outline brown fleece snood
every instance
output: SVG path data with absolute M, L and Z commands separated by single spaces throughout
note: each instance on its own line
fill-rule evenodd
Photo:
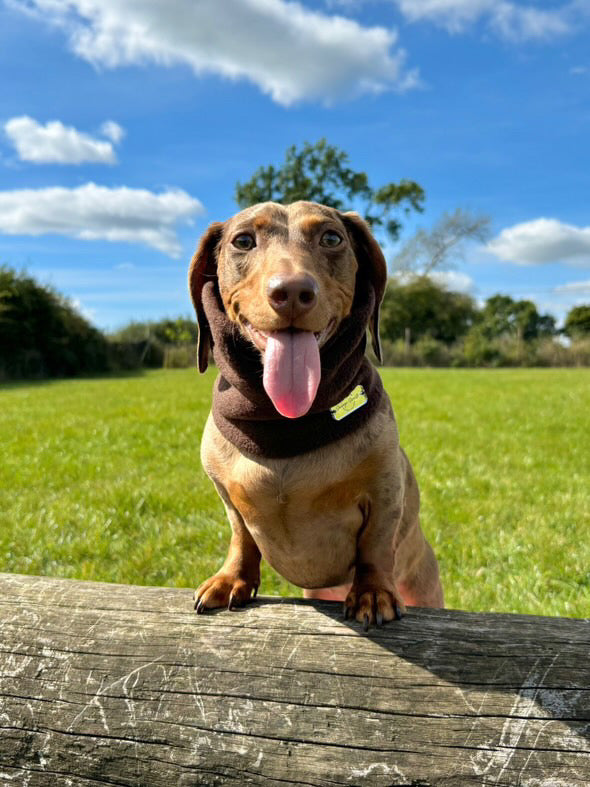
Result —
M 375 294 L 372 284 L 366 280 L 358 283 L 351 312 L 341 323 L 336 333 L 320 350 L 321 366 L 321 380 L 314 403 L 306 415 L 295 419 L 286 418 L 277 412 L 262 385 L 263 369 L 260 353 L 239 331 L 225 314 L 216 280 L 205 283 L 202 293 L 202 302 L 212 335 L 213 357 L 219 371 L 213 394 L 213 418 L 221 433 L 242 452 L 270 458 L 288 458 L 314 450 L 347 436 L 366 423 L 381 403 L 384 392 L 380 376 L 365 356 L 366 328 L 375 304 Z M 357 390 L 361 385 L 364 395 Z

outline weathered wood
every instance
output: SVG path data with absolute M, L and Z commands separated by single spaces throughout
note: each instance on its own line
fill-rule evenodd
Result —
M 413 609 L 401 622 L 364 634 L 358 625 L 342 620 L 340 605 L 264 598 L 242 610 L 194 615 L 189 591 L 0 575 L 0 784 L 36 785 L 161 785 L 166 787 L 200 785 L 528 785 L 532 787 L 564 787 L 590 785 L 590 621 Z

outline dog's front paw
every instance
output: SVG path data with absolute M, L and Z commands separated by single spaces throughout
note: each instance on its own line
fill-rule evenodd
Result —
M 199 615 L 207 609 L 226 607 L 230 610 L 235 607 L 245 605 L 250 599 L 252 594 L 256 596 L 258 588 L 258 581 L 257 581 L 221 572 L 207 579 L 195 592 L 195 609 Z
M 367 579 L 368 580 L 355 581 L 344 603 L 344 619 L 353 618 L 363 624 L 364 631 L 367 631 L 371 623 L 380 626 L 385 622 L 402 618 L 405 612 L 404 603 L 399 599 L 394 591 L 384 583 Z

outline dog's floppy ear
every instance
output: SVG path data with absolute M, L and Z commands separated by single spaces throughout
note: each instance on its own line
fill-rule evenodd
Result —
M 202 303 L 202 290 L 206 281 L 217 278 L 217 250 L 225 224 L 218 222 L 212 223 L 201 239 L 196 251 L 192 258 L 189 269 L 189 288 L 197 319 L 198 329 L 198 368 L 201 373 L 207 370 L 212 340 L 211 332 Z
M 354 212 L 341 213 L 342 220 L 352 239 L 359 267 L 357 276 L 367 276 L 373 285 L 375 293 L 375 306 L 369 322 L 369 329 L 371 334 L 373 351 L 381 364 L 382 361 L 382 353 L 379 334 L 379 315 L 381 303 L 383 299 L 387 282 L 387 265 L 381 248 L 373 236 L 367 222 Z

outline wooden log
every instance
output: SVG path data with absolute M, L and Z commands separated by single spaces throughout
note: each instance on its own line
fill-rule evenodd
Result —
M 344 621 L 338 604 L 263 597 L 242 610 L 194 615 L 191 590 L 125 586 L 0 574 L 0 784 L 50 787 L 93 785 L 288 785 L 526 785 L 530 787 L 586 787 L 590 782 L 590 621 L 414 609 L 402 620 L 364 634 L 359 624 Z

